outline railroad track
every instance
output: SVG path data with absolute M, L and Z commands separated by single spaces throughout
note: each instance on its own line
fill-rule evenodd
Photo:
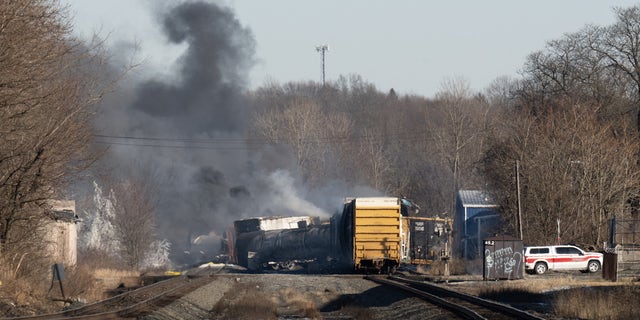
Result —
M 49 320 L 88 319 L 133 319 L 151 312 L 176 300 L 200 287 L 209 283 L 214 280 L 215 271 L 207 270 L 202 270 L 191 275 L 181 275 L 133 290 L 125 292 L 111 298 L 77 308 L 57 313 L 14 318 L 5 318 L 0 320 L 28 320 L 45 319 Z
M 416 295 L 425 300 L 448 310 L 456 314 L 464 319 L 514 319 L 541 320 L 544 319 L 513 307 L 485 299 L 451 290 L 441 286 L 424 282 L 416 281 L 393 276 L 367 276 L 364 278 L 374 282 L 406 291 Z

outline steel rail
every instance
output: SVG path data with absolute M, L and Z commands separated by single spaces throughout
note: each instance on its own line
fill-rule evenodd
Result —
M 130 318 L 134 314 L 139 313 L 160 300 L 173 294 L 175 297 L 177 293 L 187 293 L 213 280 L 213 274 L 217 273 L 221 270 L 214 271 L 206 270 L 198 270 L 195 274 L 189 275 L 180 275 L 129 291 L 123 293 L 110 298 L 92 303 L 78 308 L 55 313 L 29 316 L 6 318 L 1 318 L 0 320 L 38 320 L 85 319 L 115 319 Z M 160 290 L 158 294 L 153 293 Z M 169 300 L 175 300 L 175 298 Z
M 417 281 L 395 276 L 389 276 L 390 280 L 402 283 L 427 290 L 430 292 L 434 292 L 441 296 L 446 296 L 462 300 L 475 305 L 483 307 L 502 314 L 510 316 L 514 319 L 533 320 L 543 320 L 545 319 L 540 317 L 519 309 L 498 302 L 485 299 L 475 296 L 457 291 L 438 285 L 421 281 Z
M 419 289 L 413 288 L 400 282 L 379 276 L 365 276 L 364 278 L 371 281 L 403 290 L 411 293 L 429 302 L 446 309 L 465 319 L 476 320 L 487 320 L 487 318 L 468 308 L 454 303 L 442 298 Z

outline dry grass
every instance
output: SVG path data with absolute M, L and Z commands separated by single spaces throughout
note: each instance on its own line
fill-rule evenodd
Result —
M 548 301 L 552 307 L 549 311 L 560 317 L 566 318 L 593 319 L 632 319 L 640 317 L 640 298 L 640 287 L 629 280 L 624 280 L 614 283 L 598 279 L 585 280 L 569 275 L 565 277 L 557 277 L 541 279 L 526 279 L 510 281 L 490 282 L 479 282 L 474 287 L 464 288 L 466 292 L 474 294 L 484 298 L 510 303 L 514 302 L 525 303 Z
M 136 283 L 139 276 L 138 272 L 127 270 L 105 269 L 92 269 L 87 265 L 81 265 L 71 270 L 66 277 L 65 284 L 65 292 L 67 296 L 74 300 L 80 300 L 86 302 L 93 302 L 107 298 L 107 291 L 115 288 L 121 283 L 127 282 Z
M 93 275 L 97 278 L 116 278 L 135 277 L 139 276 L 139 272 L 131 270 L 125 270 L 115 269 L 109 268 L 111 269 L 94 269 L 93 271 Z
M 282 306 L 287 306 L 291 313 L 295 313 L 296 316 L 302 316 L 311 319 L 320 319 L 321 315 L 314 301 L 314 295 L 310 293 L 301 293 L 298 291 L 291 288 L 285 288 L 280 290 L 275 302 Z
M 51 281 L 48 277 L 51 273 L 47 265 L 40 261 L 28 262 L 28 254 L 14 255 L 13 259 L 6 256 L 0 257 L 0 310 L 0 317 L 5 316 L 16 316 L 27 315 L 39 312 L 45 312 L 56 309 L 57 305 L 50 303 L 43 303 L 48 292 Z
M 553 291 L 564 290 L 572 288 L 608 286 L 624 286 L 632 283 L 629 281 L 621 281 L 613 283 L 599 278 L 589 279 L 588 280 L 581 277 L 575 277 L 567 275 L 562 277 L 542 278 L 538 278 L 534 277 L 516 280 L 504 281 L 483 281 L 474 286 L 478 291 L 477 294 L 488 294 L 492 292 L 503 292 L 506 290 L 524 290 L 533 293 L 545 293 Z
M 232 290 L 227 291 L 211 311 L 213 316 L 222 319 L 277 319 L 277 304 L 270 299 L 264 292 L 260 292 L 258 284 L 250 282 L 244 283 L 237 283 Z
M 92 302 L 106 298 L 105 291 L 114 288 L 125 279 L 137 279 L 139 275 L 137 272 L 114 269 L 98 269 L 94 271 L 97 260 L 83 260 L 76 266 L 65 266 L 63 281 L 53 281 L 51 263 L 45 260 L 29 259 L 31 254 L 0 256 L 0 317 L 7 316 L 18 316 L 59 311 L 70 301 Z
M 559 292 L 554 299 L 554 311 L 556 315 L 566 318 L 593 319 L 637 319 L 640 315 L 640 287 L 636 286 L 616 286 L 610 287 L 592 288 L 594 287 L 572 289 Z

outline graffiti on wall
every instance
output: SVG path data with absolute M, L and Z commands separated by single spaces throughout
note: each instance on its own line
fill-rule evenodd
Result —
M 485 278 L 508 279 L 514 279 L 521 278 L 520 274 L 515 274 L 521 269 L 521 265 L 523 262 L 522 252 L 516 251 L 511 247 L 505 247 L 492 251 L 489 249 L 485 249 Z

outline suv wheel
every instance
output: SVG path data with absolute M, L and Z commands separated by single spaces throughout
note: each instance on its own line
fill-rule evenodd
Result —
M 540 262 L 536 263 L 534 268 L 535 272 L 535 273 L 540 275 L 545 273 L 547 270 L 547 265 L 543 262 Z
M 587 268 L 590 273 L 594 273 L 599 271 L 600 269 L 600 264 L 598 261 L 592 260 L 594 261 L 589 261 Z

